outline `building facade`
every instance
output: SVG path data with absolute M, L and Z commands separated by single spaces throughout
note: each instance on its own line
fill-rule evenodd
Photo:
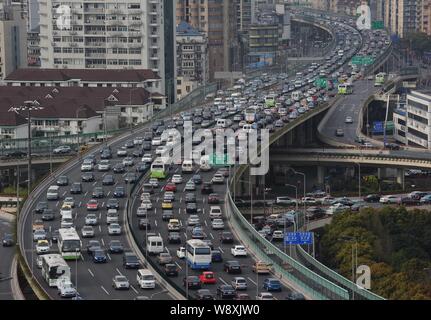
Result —
M 18 4 L 13 4 L 9 5 L 6 3 L 0 3 L 0 79 L 3 79 L 12 72 L 18 68 L 27 66 L 27 31 L 26 20 L 22 18 L 20 11 L 21 6 Z
M 32 30 L 27 33 L 27 38 L 28 60 L 28 67 L 40 67 L 41 63 L 40 58 L 40 41 L 39 32 L 40 32 L 39 28 L 35 28 L 37 29 Z

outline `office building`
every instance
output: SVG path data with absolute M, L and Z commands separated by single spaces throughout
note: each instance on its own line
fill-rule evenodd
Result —
M 422 0 L 395 0 L 391 1 L 385 1 L 385 25 L 392 33 L 397 35 L 402 38 L 410 33 L 419 31 L 421 27 L 422 13 Z

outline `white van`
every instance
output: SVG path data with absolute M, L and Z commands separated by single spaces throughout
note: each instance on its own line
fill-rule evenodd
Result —
M 250 124 L 244 124 L 242 130 L 247 133 L 250 133 L 252 130 L 252 125 Z
M 205 155 L 200 158 L 200 170 L 203 171 L 209 171 L 213 168 L 212 167 L 210 163 L 210 157 L 209 155 Z
M 216 106 L 222 104 L 223 100 L 222 98 L 215 98 L 214 101 L 214 105 Z
M 156 255 L 163 252 L 164 251 L 163 240 L 161 236 L 149 236 L 147 240 L 147 250 L 150 255 Z
M 47 200 L 58 200 L 59 198 L 59 191 L 60 187 L 55 185 L 52 186 L 51 185 L 47 191 Z
M 185 173 L 193 173 L 193 161 L 191 160 L 184 160 L 182 164 L 182 172 Z
M 141 289 L 154 289 L 156 284 L 156 280 L 152 272 L 148 269 L 139 269 L 137 273 L 137 282 L 138 284 Z
M 222 219 L 222 210 L 220 206 L 211 206 L 209 215 L 211 220 L 216 219 Z
M 225 119 L 218 119 L 216 125 L 218 126 L 216 127 L 222 128 L 226 128 L 227 126 L 227 120 Z

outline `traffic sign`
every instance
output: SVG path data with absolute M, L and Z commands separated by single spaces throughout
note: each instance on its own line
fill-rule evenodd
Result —
M 374 63 L 374 58 L 367 56 L 354 56 L 352 59 L 352 64 L 357 65 L 369 65 Z
M 230 164 L 228 154 L 219 155 L 217 154 L 211 154 L 209 157 L 209 161 L 210 165 L 217 166 L 222 166 Z
M 314 85 L 317 87 L 326 89 L 327 87 L 327 79 L 325 78 L 320 78 L 315 80 Z
M 311 232 L 291 232 L 287 233 L 284 239 L 285 244 L 288 245 L 295 245 L 312 244 L 313 242 L 313 233 Z
M 372 21 L 372 30 L 384 29 L 384 21 L 378 20 L 380 21 Z

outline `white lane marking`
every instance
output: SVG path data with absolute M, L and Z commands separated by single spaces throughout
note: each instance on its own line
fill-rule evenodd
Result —
M 154 213 L 156 216 L 157 212 L 157 208 L 154 209 Z
M 157 220 L 155 220 L 155 225 L 157 228 Z
M 80 256 L 83 262 L 84 261 L 85 261 L 84 257 L 81 253 Z
M 99 215 L 99 219 L 101 219 L 102 213 L 100 211 Z
M 156 200 L 157 204 L 159 202 L 160 198 L 161 197 L 157 197 Z
M 182 203 L 182 199 L 184 198 L 180 197 L 180 203 Z
M 203 215 L 205 215 L 205 208 L 202 209 Z
M 64 197 L 66 195 L 67 191 L 64 191 L 63 195 L 62 196 Z
M 107 253 L 107 256 L 109 260 L 112 260 L 110 255 L 111 254 Z
M 105 246 L 105 243 L 103 238 L 101 238 L 102 245 Z
M 77 214 L 79 213 L 75 212 L 75 219 L 74 217 L 75 221 L 77 218 Z
M 120 276 L 124 276 L 123 275 L 119 270 L 117 267 L 116 270 L 119 274 Z
M 99 228 L 99 232 L 102 232 L 101 227 L 101 225 L 99 225 L 98 228 Z
M 112 191 L 108 191 L 107 195 L 109 198 L 109 196 L 111 192 Z
M 59 205 L 59 201 L 57 201 L 56 206 L 57 208 Z
M 105 203 L 106 202 L 102 202 L 101 208 L 103 208 Z
M 85 198 L 88 194 L 88 191 L 85 191 L 87 192 L 84 194 Z
M 204 222 L 207 227 L 208 227 L 207 221 L 205 219 Z
M 179 223 L 182 228 L 183 224 L 182 226 L 182 220 L 180 220 Z
M 185 232 L 183 233 L 186 239 L 187 239 L 187 234 Z
M 224 251 L 219 245 L 218 249 L 223 253 L 224 253 Z
M 82 201 L 80 201 L 78 207 L 81 207 L 82 203 Z
M 108 295 L 110 295 L 108 291 L 102 286 L 101 285 L 102 290 Z
M 179 208 L 178 211 L 179 214 L 181 214 L 181 208 Z
M 94 274 L 89 268 L 88 271 L 93 278 L 94 276 Z
M 96 186 L 97 182 L 96 180 L 92 185 L 92 186 Z
M 117 186 L 118 182 L 115 182 L 114 187 Z
M 166 251 L 169 253 L 170 253 L 169 249 L 165 246 Z
M 160 190 L 160 192 L 163 192 L 164 188 L 164 185 Z
M 178 269 L 182 270 L 182 267 L 178 264 L 179 263 L 175 261 L 175 264 L 180 268 Z
M 214 240 L 214 237 L 211 232 L 209 233 L 211 238 Z
M 223 278 L 219 277 L 220 282 L 221 280 L 226 286 L 228 284 Z
M 249 277 L 247 279 L 251 282 L 256 286 L 257 286 L 257 283 L 254 281 Z
M 139 293 L 133 286 L 134 285 L 130 285 L 130 287 L 136 294 L 140 294 Z

